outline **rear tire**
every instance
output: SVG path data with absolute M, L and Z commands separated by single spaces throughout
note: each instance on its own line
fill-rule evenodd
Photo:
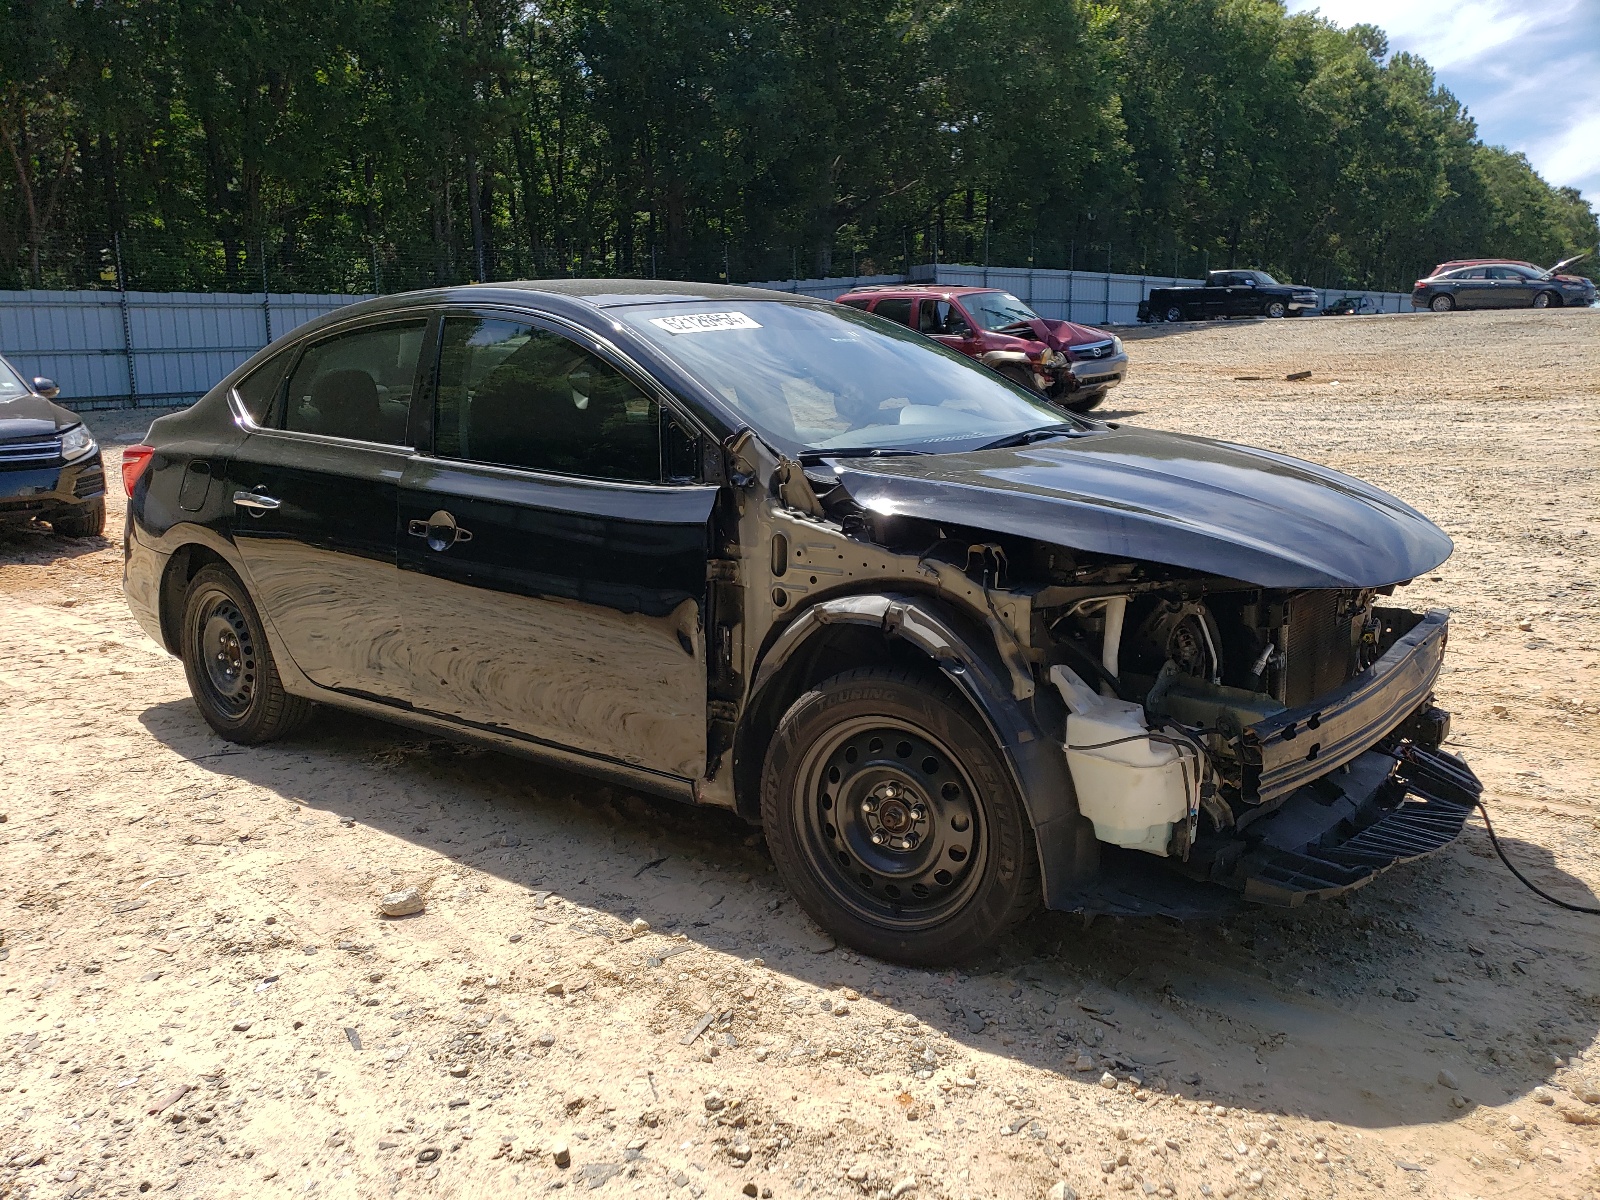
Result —
M 1554 293 L 1547 291 L 1540 291 L 1533 296 L 1532 307 L 1538 309 L 1543 309 L 1557 306 L 1559 299 Z
M 220 736 L 235 743 L 254 745 L 286 736 L 305 723 L 315 706 L 309 700 L 288 694 L 281 684 L 259 616 L 242 582 L 228 569 L 211 564 L 196 572 L 185 593 L 179 649 L 191 692 L 203 717 Z
M 781 719 L 766 756 L 761 793 L 764 830 L 780 875 L 804 910 L 838 941 L 882 959 L 925 966 L 952 964 L 993 950 L 998 939 L 1037 907 L 1041 891 L 1037 852 L 1031 827 L 1002 757 L 957 692 L 947 682 L 899 667 L 848 671 L 818 684 L 799 698 Z
M 1429 304 L 1430 309 L 1437 313 L 1446 313 L 1451 311 L 1456 307 L 1453 298 L 1448 295 L 1441 294 L 1433 297 Z
M 72 511 L 70 515 L 51 517 L 50 524 L 55 533 L 60 536 L 75 539 L 103 536 L 106 517 L 105 503 L 102 497 Z

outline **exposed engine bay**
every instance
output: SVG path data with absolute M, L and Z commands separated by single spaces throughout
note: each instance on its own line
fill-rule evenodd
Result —
M 957 603 L 985 623 L 1009 674 L 1012 697 L 1037 712 L 1036 690 L 1058 694 L 1066 711 L 1056 728 L 1080 812 L 1109 854 L 1159 859 L 1175 874 L 1227 886 L 1264 902 L 1289 904 L 1354 887 L 1392 864 L 1438 848 L 1456 835 L 1479 785 L 1462 763 L 1437 749 L 1448 734 L 1448 715 L 1431 705 L 1448 629 L 1447 613 L 1409 611 L 1390 600 L 1405 582 L 1339 587 L 1266 586 L 1233 577 L 1062 546 L 1022 535 L 866 509 L 827 465 L 788 464 L 774 472 L 771 557 L 779 601 L 795 607 L 869 577 L 880 587 L 895 575 Z M 1082 906 L 1107 911 L 1175 911 L 1164 907 L 1101 905 L 1096 893 Z

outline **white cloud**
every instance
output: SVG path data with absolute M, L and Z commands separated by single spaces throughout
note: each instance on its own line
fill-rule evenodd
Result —
M 1418 53 L 1434 67 L 1441 82 L 1466 104 L 1485 141 L 1525 152 L 1537 170 L 1553 184 L 1576 186 L 1592 204 L 1600 208 L 1600 116 L 1593 107 L 1592 82 L 1600 76 L 1600 5 L 1591 0 L 1341 0 L 1287 0 L 1290 12 L 1315 10 L 1342 27 L 1367 22 L 1386 30 L 1392 50 Z

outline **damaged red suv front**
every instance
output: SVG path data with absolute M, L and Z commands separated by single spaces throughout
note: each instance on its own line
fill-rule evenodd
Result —
M 1069 321 L 1045 319 L 1019 298 L 999 289 L 973 287 L 889 286 L 858 289 L 840 296 L 839 302 L 908 326 L 980 362 L 1069 411 L 1084 412 L 1096 407 L 1127 375 L 1128 361 L 1120 337 Z

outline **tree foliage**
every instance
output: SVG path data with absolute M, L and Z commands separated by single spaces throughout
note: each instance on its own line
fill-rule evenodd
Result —
M 1266 0 L 737 0 L 10 0 L 0 13 L 0 286 L 84 286 L 124 279 L 137 286 L 388 290 L 458 280 L 556 274 L 621 274 L 743 279 L 898 270 L 931 260 L 1169 272 L 1248 263 L 1301 280 L 1400 287 L 1442 258 L 1490 253 L 1547 262 L 1600 242 L 1594 214 L 1574 190 L 1550 188 L 1520 155 L 1482 144 L 1468 115 L 1419 58 L 1395 53 L 1370 25 L 1344 31 Z

